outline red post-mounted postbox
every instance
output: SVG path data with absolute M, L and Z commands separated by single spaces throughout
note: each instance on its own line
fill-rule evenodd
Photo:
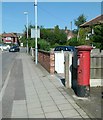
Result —
M 77 69 L 77 85 L 78 83 L 77 90 L 77 95 L 80 97 L 86 97 L 90 95 L 90 52 L 92 48 L 93 47 L 89 46 L 81 45 L 83 46 L 78 46 L 77 49 L 78 53 L 77 54 L 78 58 L 77 63 L 78 68 Z

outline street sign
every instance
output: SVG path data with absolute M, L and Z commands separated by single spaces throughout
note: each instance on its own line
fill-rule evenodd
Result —
M 31 28 L 31 38 L 35 38 L 36 34 L 36 32 L 35 28 Z M 40 29 L 37 29 L 37 38 L 40 38 Z
M 23 47 L 23 43 L 19 44 L 22 46 L 20 47 Z

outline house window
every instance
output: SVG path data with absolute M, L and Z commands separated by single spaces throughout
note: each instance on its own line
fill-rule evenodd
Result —
M 8 40 L 11 40 L 11 37 L 7 37 L 4 39 Z
M 92 29 L 92 34 L 94 34 L 94 29 Z
M 88 33 L 86 36 L 86 40 L 90 40 L 89 39 L 91 35 L 91 33 Z

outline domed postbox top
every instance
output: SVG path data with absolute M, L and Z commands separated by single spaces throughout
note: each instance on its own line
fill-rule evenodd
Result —
M 90 50 L 94 48 L 92 46 L 82 45 L 77 47 L 76 48 L 80 51 L 92 51 Z

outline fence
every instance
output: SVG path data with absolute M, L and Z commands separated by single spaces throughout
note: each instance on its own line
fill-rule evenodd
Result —
M 91 86 L 103 86 L 103 51 L 102 49 L 101 53 L 99 49 L 93 49 L 91 52 L 91 65 L 90 69 L 91 73 Z

